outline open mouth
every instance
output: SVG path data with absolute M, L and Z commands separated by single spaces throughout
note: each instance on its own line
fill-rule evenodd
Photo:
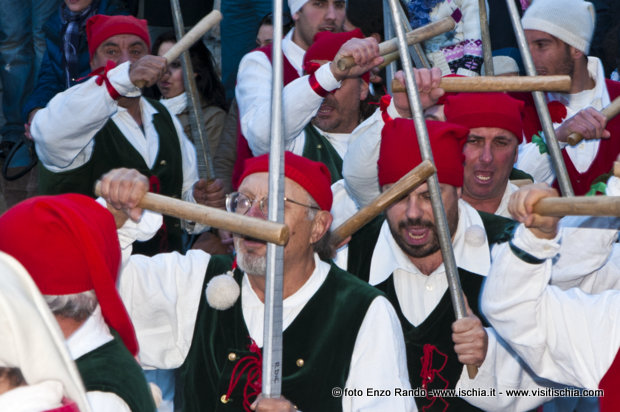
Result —
M 413 227 L 415 228 L 410 228 L 406 230 L 406 239 L 408 244 L 414 245 L 418 245 L 426 243 L 428 237 L 430 232 L 430 229 L 426 227 Z
M 486 184 L 491 182 L 493 176 L 493 172 L 474 172 L 474 177 L 477 182 L 481 184 Z

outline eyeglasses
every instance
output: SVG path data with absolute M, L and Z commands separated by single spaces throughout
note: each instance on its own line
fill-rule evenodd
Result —
M 245 215 L 251 208 L 254 203 L 257 199 L 252 199 L 240 192 L 234 192 L 226 195 L 226 211 Z M 263 216 L 266 217 L 268 208 L 268 197 L 264 197 L 258 201 L 259 208 Z M 312 209 L 319 210 L 321 209 L 319 207 L 302 203 L 286 197 L 282 199 L 291 203 Z

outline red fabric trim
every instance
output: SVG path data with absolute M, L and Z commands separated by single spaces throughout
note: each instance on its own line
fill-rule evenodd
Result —
M 315 93 L 321 97 L 325 97 L 326 95 L 330 93 L 322 87 L 316 78 L 315 74 L 314 73 L 309 76 L 308 80 L 311 87 Z
M 122 97 L 112 85 L 109 80 L 107 76 L 108 71 L 116 67 L 116 64 L 112 61 L 109 60 L 105 67 L 101 67 L 90 74 L 89 77 L 96 76 L 96 84 L 100 86 L 105 82 L 106 88 L 111 97 L 115 100 L 117 100 Z
M 611 366 L 599 383 L 599 388 L 604 390 L 604 396 L 599 398 L 600 410 L 602 412 L 615 412 L 620 410 L 620 391 L 617 390 L 620 388 L 620 350 L 619 350 Z

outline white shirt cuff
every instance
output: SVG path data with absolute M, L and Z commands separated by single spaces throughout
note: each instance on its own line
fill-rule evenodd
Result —
M 108 72 L 108 78 L 110 82 L 115 89 L 121 96 L 128 97 L 139 97 L 141 94 L 141 90 L 132 83 L 129 76 L 130 62 L 124 62 L 114 68 Z
M 538 259 L 544 260 L 554 257 L 559 251 L 560 247 L 559 240 L 561 237 L 561 229 L 558 230 L 558 234 L 552 239 L 542 239 L 537 237 L 521 223 L 516 230 L 512 241 L 513 245 Z
M 336 79 L 331 71 L 330 66 L 331 62 L 323 65 L 315 72 L 315 77 L 318 82 L 323 89 L 330 92 L 341 87 L 341 82 Z

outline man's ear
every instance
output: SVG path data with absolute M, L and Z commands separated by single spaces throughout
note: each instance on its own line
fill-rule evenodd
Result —
M 329 229 L 331 225 L 333 218 L 330 212 L 323 210 L 319 210 L 316 214 L 312 224 L 311 232 L 310 243 L 313 244 L 319 241 L 325 234 Z
M 584 52 L 581 51 L 574 47 L 570 46 L 569 45 L 570 49 L 569 52 L 572 59 L 575 60 L 579 60 L 584 58 L 585 56 Z
M 363 80 L 361 78 L 360 80 L 360 101 L 364 101 L 368 96 L 369 92 L 369 84 Z

